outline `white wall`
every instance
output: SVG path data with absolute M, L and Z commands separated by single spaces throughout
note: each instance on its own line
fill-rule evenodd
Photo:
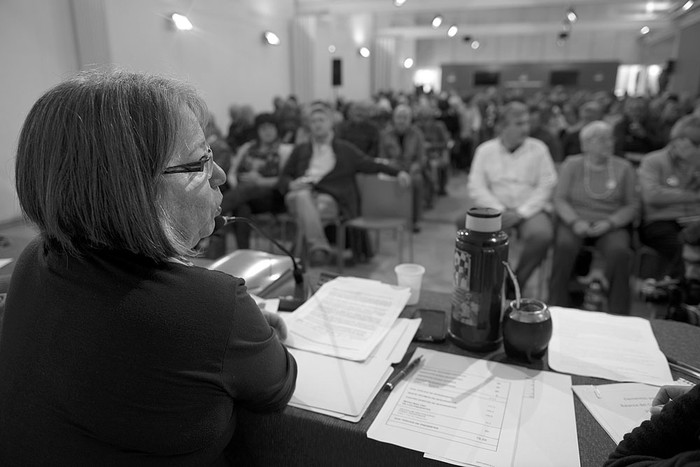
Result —
M 0 7 L 0 135 L 0 224 L 21 216 L 14 189 L 14 160 L 18 135 L 23 121 L 32 104 L 46 90 L 80 69 L 77 38 L 82 41 L 83 60 L 88 50 L 89 61 L 104 59 L 127 69 L 170 74 L 188 80 L 202 92 L 220 127 L 226 132 L 229 122 L 227 108 L 232 103 L 249 104 L 259 111 L 271 109 L 272 96 L 290 94 L 290 43 L 289 24 L 294 12 L 294 0 L 209 0 L 197 2 L 190 0 L 88 0 L 105 4 L 84 13 L 84 0 L 74 0 L 78 25 L 92 14 L 104 14 L 104 30 L 75 29 L 71 13 L 71 0 L 0 0 Z M 166 16 L 175 10 L 188 13 L 196 29 L 188 32 L 175 32 L 167 27 Z M 261 36 L 264 29 L 272 29 L 282 38 L 282 45 L 275 47 L 263 46 Z M 85 40 L 94 40 L 107 45 L 108 51 L 92 47 Z
M 77 62 L 68 0 L 2 0 L 0 4 L 0 61 L 2 69 L 0 73 L 0 223 L 17 218 L 21 215 L 14 188 L 14 162 L 18 137 L 23 120 L 36 99 L 48 88 L 76 70 Z

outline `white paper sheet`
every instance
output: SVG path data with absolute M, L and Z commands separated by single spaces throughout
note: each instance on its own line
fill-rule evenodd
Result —
M 548 361 L 551 368 L 560 372 L 608 379 L 613 381 L 636 382 L 657 385 L 672 384 L 672 377 L 666 360 L 659 348 L 648 320 L 642 318 L 610 315 L 605 313 L 593 312 L 557 307 L 551 307 L 553 332 L 548 351 Z
M 398 318 L 387 335 L 375 349 L 369 358 L 380 358 L 394 364 L 401 362 L 407 350 L 421 323 L 421 318 L 415 319 Z
M 511 465 L 513 458 L 523 397 L 524 382 L 508 371 L 508 367 L 481 360 L 419 348 L 414 356 L 424 355 L 424 361 L 419 368 L 395 388 L 368 431 L 368 437 L 460 462 L 469 462 L 484 466 Z
M 512 465 L 516 467 L 529 467 L 533 466 L 544 467 L 578 467 L 580 463 L 573 396 L 571 392 L 571 377 L 551 372 L 517 368 L 521 372 L 525 382 L 522 407 L 514 459 Z M 435 455 L 426 452 L 424 457 L 458 465 L 473 465 L 466 463 L 462 463 Z
M 365 362 L 355 362 L 296 349 L 289 349 L 297 362 L 298 374 L 295 392 L 288 405 L 322 413 L 351 421 L 359 421 L 368 406 L 392 372 L 389 362 L 381 359 L 372 359 Z
M 659 392 L 659 387 L 636 383 L 620 383 L 594 386 L 590 385 L 572 386 L 573 390 L 593 416 L 615 442 L 619 443 L 626 434 L 646 420 L 650 419 L 650 408 L 655 395 Z
M 336 278 L 324 284 L 319 290 L 294 312 L 287 322 L 289 334 L 286 344 L 290 347 L 356 361 L 362 361 L 368 358 L 377 345 L 387 334 L 404 307 L 410 295 L 410 290 L 375 281 L 352 278 Z

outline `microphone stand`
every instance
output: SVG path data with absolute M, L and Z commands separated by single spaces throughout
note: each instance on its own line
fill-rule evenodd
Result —
M 240 222 L 247 224 L 264 237 L 270 241 L 287 256 L 292 260 L 293 276 L 295 284 L 293 298 L 289 299 L 285 299 L 281 298 L 279 308 L 282 311 L 293 311 L 306 301 L 304 286 L 304 282 L 303 271 L 292 254 L 282 245 L 268 234 L 261 229 L 251 220 L 245 217 L 231 216 L 217 216 L 215 219 L 215 231 L 229 224 Z

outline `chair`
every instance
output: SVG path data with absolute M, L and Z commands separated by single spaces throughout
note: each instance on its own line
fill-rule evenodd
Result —
M 342 257 L 348 227 L 375 231 L 392 230 L 398 235 L 398 262 L 403 263 L 403 234 L 408 233 L 409 251 L 409 256 L 411 263 L 413 259 L 412 207 L 413 203 L 411 187 L 401 187 L 396 178 L 383 175 L 371 175 L 359 174 L 356 178 L 360 195 L 360 210 L 361 216 L 337 224 L 338 230 L 338 257 Z M 338 263 L 339 272 L 342 272 L 342 258 Z

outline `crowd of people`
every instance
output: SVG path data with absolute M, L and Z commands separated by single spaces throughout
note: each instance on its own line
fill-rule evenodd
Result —
M 523 287 L 551 249 L 554 253 L 549 296 L 552 305 L 571 305 L 568 283 L 574 270 L 579 270 L 581 248 L 598 250 L 606 260 L 603 269 L 609 312 L 628 314 L 630 301 L 629 281 L 634 248 L 644 243 L 666 260 L 655 275 L 679 280 L 684 273 L 680 235 L 684 220 L 700 214 L 700 105 L 668 93 L 653 98 L 631 97 L 620 99 L 608 92 L 565 91 L 562 87 L 525 96 L 516 91 L 500 92 L 492 87 L 467 97 L 444 93 L 380 93 L 365 101 L 299 104 L 293 96 L 288 99 L 274 98 L 274 112 L 255 116 L 249 107 L 232 107 L 226 154 L 229 180 L 222 207 L 225 213 L 239 214 L 288 210 L 305 230 L 312 265 L 327 264 L 332 252 L 321 219 L 337 216 L 354 217 L 359 203 L 353 180 L 355 173 L 368 170 L 368 158 L 380 164 L 370 170 L 408 174 L 404 182 L 414 194 L 413 232 L 419 232 L 423 211 L 432 207 L 437 196 L 445 196 L 449 174 L 461 170 L 469 173 L 468 190 L 473 203 L 502 210 L 504 228 L 512 232 L 524 246 L 515 274 Z M 350 149 L 324 148 L 324 142 L 349 142 L 359 166 L 339 174 L 330 171 Z M 302 210 L 290 187 L 302 184 L 314 195 Z M 296 165 L 301 151 L 305 163 L 293 169 L 285 163 L 291 152 Z M 225 251 L 214 243 L 208 253 L 214 258 Z M 236 232 L 239 247 L 248 247 L 248 238 Z M 271 148 L 261 163 L 260 145 Z M 321 113 L 327 125 L 314 123 Z M 250 193 L 266 198 L 250 200 Z M 332 184 L 325 176 L 332 173 L 335 178 Z M 462 215 L 456 222 L 462 228 Z

